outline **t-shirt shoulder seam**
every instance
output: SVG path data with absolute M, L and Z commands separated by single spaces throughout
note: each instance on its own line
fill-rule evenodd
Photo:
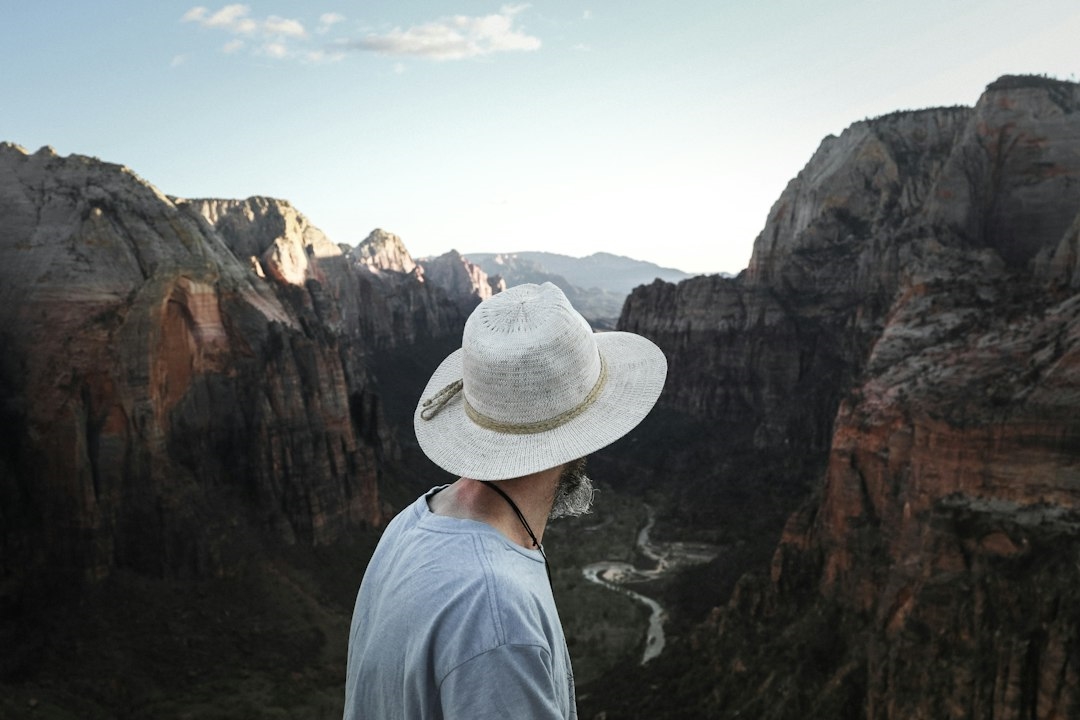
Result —
M 506 636 L 499 608 L 499 598 L 494 583 L 495 571 L 485 550 L 483 541 L 475 534 L 472 538 L 477 558 L 483 567 L 483 574 L 488 600 L 488 607 L 496 635 L 497 642 L 501 645 L 506 642 Z

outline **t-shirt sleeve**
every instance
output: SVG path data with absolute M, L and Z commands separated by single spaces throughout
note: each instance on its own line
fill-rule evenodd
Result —
M 440 687 L 440 698 L 445 720 L 475 720 L 515 718 L 527 718 L 541 720 L 566 718 L 571 714 L 563 705 L 568 704 L 568 689 L 557 687 L 557 682 L 568 682 L 565 678 L 553 678 L 552 660 L 546 648 L 530 645 L 503 645 L 473 658 L 454 669 L 444 679 Z

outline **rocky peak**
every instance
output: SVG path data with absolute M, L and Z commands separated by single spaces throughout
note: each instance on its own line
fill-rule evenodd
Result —
M 788 185 L 771 209 L 764 229 L 757 237 L 748 270 L 748 282 L 767 285 L 786 284 L 799 288 L 820 283 L 823 275 L 860 293 L 880 291 L 880 267 L 871 263 L 882 253 L 871 244 L 874 233 L 881 228 L 899 229 L 918 215 L 931 195 L 933 185 L 957 141 L 973 115 L 970 108 L 941 108 L 894 114 L 853 124 L 838 137 L 830 136 L 824 140 L 806 166 Z M 858 260 L 865 253 L 867 263 Z
M 35 155 L 44 158 L 57 158 L 59 156 L 54 147 L 46 145 L 40 148 L 34 153 L 30 153 L 27 149 L 20 145 L 7 141 L 2 141 L 0 144 L 0 153 L 25 156 Z
M 974 112 L 937 180 L 925 211 L 927 223 L 933 226 L 945 225 L 963 241 L 996 251 L 1011 269 L 1029 272 L 1031 260 L 1048 246 L 1056 246 L 1080 211 L 1080 154 L 1075 152 L 1080 140 L 1080 91 L 1079 84 L 1034 77 L 1006 77 L 991 84 L 975 106 Z
M 366 267 L 375 272 L 388 271 L 399 273 L 412 273 L 417 266 L 400 237 L 381 229 L 376 229 L 350 253 L 350 257 L 359 265 Z
M 444 289 L 450 298 L 459 304 L 466 312 L 480 302 L 488 298 L 506 286 L 498 276 L 490 277 L 484 270 L 464 257 L 457 250 L 451 250 L 441 256 L 422 259 L 420 263 L 424 270 L 424 277 L 430 282 Z
M 1012 270 L 1030 274 L 1038 254 L 1054 251 L 1080 210 L 1080 156 L 1075 151 L 1080 135 L 1080 85 L 1041 78 L 1006 78 L 991 84 L 974 108 L 945 108 L 897 113 L 853 124 L 838 137 L 827 137 L 803 170 L 791 181 L 771 210 L 764 229 L 756 240 L 747 275 L 750 282 L 814 290 L 824 283 L 835 289 L 845 286 L 857 296 L 893 293 L 904 271 L 900 261 L 905 242 L 878 243 L 883 234 L 912 237 L 931 231 L 942 244 L 980 247 L 993 251 Z
M 307 280 L 321 278 L 315 258 L 341 257 L 343 251 L 287 201 L 262 197 L 252 197 L 245 200 L 198 199 L 190 200 L 176 199 L 177 203 L 189 206 L 206 218 L 222 236 L 235 254 L 246 259 L 254 258 L 264 271 L 282 283 L 302 286 Z

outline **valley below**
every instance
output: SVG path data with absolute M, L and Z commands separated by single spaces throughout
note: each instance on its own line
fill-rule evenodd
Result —
M 768 213 L 747 269 L 738 275 L 642 280 L 620 301 L 587 287 L 598 325 L 648 336 L 669 359 L 668 383 L 654 412 L 625 437 L 589 458 L 589 473 L 600 486 L 594 514 L 551 523 L 543 537 L 575 673 L 582 719 L 930 720 L 957 718 L 1056 720 L 1080 717 L 1080 268 L 1080 84 L 1036 76 L 1005 76 L 990 83 L 976 104 L 891 113 L 828 135 Z M 0 606 L 0 718 L 327 718 L 339 716 L 351 609 L 364 567 L 385 524 L 421 492 L 453 480 L 421 454 L 410 425 L 418 394 L 437 363 L 459 345 L 464 320 L 476 305 L 506 287 L 506 280 L 456 252 L 417 261 L 393 233 L 377 229 L 356 247 L 336 244 L 287 201 L 269 198 L 197 199 L 168 196 L 120 164 L 0 143 Z M 524 254 L 483 259 L 527 277 L 542 257 Z
M 357 586 L 379 533 L 361 532 L 315 550 L 280 547 L 270 554 L 258 553 L 220 578 L 148 579 L 129 572 L 116 573 L 59 614 L 44 609 L 24 616 L 32 635 L 8 628 L 7 639 L 18 650 L 5 661 L 33 671 L 29 677 L 9 676 L 0 684 L 0 718 L 47 718 L 55 720 L 162 717 L 220 718 L 273 717 L 319 720 L 340 716 L 349 623 Z M 663 652 L 667 611 L 645 593 L 662 593 L 662 584 L 710 553 L 705 544 L 655 543 L 648 538 L 657 517 L 640 499 L 602 485 L 594 513 L 553 523 L 544 542 L 552 561 L 556 597 L 573 657 L 575 674 L 584 697 L 604 692 L 593 683 L 618 668 L 641 664 Z M 627 559 L 602 562 L 623 575 L 598 584 L 585 579 L 599 568 L 586 560 L 601 556 Z M 629 573 L 633 563 L 655 567 Z

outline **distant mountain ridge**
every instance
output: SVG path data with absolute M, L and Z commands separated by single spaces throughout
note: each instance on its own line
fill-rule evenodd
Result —
M 581 258 L 555 253 L 539 251 L 526 251 L 510 253 L 464 253 L 468 258 L 490 274 L 501 274 L 511 285 L 511 277 L 523 260 L 531 263 L 548 273 L 561 276 L 574 285 L 584 289 L 595 288 L 615 293 L 628 294 L 637 286 L 651 283 L 656 278 L 671 282 L 678 282 L 695 275 L 674 268 L 664 267 L 654 263 L 605 252 L 598 252 Z
M 561 288 L 573 304 L 596 328 L 613 328 L 626 298 L 635 287 L 652 283 L 656 278 L 675 283 L 694 276 L 690 273 L 623 256 L 602 252 L 580 258 L 538 250 L 512 253 L 470 253 L 465 256 L 489 275 L 500 275 L 508 286 L 524 283 L 540 283 L 549 281 Z

